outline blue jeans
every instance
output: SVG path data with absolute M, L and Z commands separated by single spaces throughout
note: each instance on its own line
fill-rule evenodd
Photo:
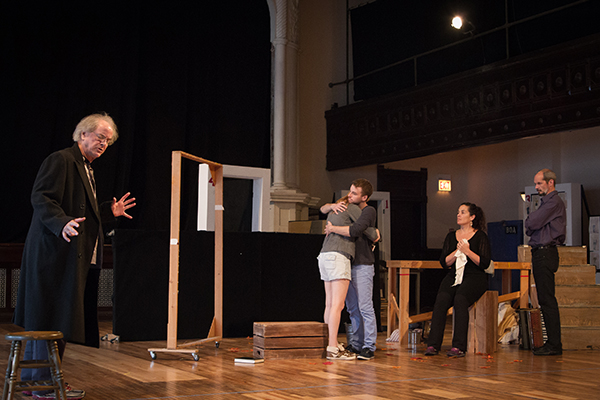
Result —
M 372 351 L 376 350 L 377 330 L 377 323 L 373 303 L 373 289 L 374 265 L 352 265 L 351 272 L 351 279 L 346 298 L 346 305 L 352 325 L 352 332 L 349 332 L 349 345 L 358 350 L 366 348 Z

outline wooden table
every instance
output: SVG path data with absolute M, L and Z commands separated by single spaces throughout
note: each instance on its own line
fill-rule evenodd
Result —
M 442 269 L 440 261 L 396 260 L 387 261 L 388 275 L 388 286 L 387 337 L 397 328 L 399 329 L 400 344 L 404 345 L 408 345 L 408 328 L 410 323 L 425 321 L 431 319 L 432 313 L 425 313 L 412 316 L 409 316 L 409 307 L 410 273 L 411 269 Z M 527 308 L 529 303 L 529 296 L 531 263 L 527 262 L 494 262 L 495 270 L 520 270 L 520 291 L 502 295 L 498 297 L 498 302 L 519 299 L 521 308 Z M 511 287 L 505 281 L 503 276 L 503 287 Z M 506 280 L 510 280 L 508 273 Z M 397 321 L 393 318 L 397 314 Z

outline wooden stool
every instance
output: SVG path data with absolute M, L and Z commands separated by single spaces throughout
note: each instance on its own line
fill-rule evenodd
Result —
M 21 392 L 25 390 L 34 391 L 54 389 L 56 398 L 66 400 L 65 385 L 61 366 L 61 362 L 58 351 L 58 346 L 56 341 L 63 338 L 63 333 L 56 331 L 28 331 L 26 332 L 17 332 L 6 334 L 5 339 L 11 341 L 11 348 L 6 375 L 2 400 L 12 400 L 15 392 Z M 22 341 L 27 341 L 30 340 L 45 340 L 48 348 L 48 360 L 21 360 L 22 345 Z M 52 380 L 46 381 L 17 381 L 18 371 L 21 368 L 50 368 L 51 372 Z

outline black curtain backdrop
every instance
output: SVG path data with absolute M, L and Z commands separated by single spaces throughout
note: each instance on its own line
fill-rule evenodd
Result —
M 223 240 L 223 337 L 252 337 L 254 321 L 322 321 L 325 295 L 316 260 L 324 235 L 272 233 L 225 232 Z M 117 230 L 113 242 L 114 265 L 113 332 L 126 341 L 167 339 L 169 256 L 168 231 Z M 214 314 L 214 234 L 210 232 L 181 231 L 180 252 L 178 310 L 178 339 L 202 339 L 207 336 Z
M 7 1 L 0 6 L 0 90 L 2 94 L 0 164 L 4 217 L 0 229 L 0 243 L 24 241 L 31 218 L 30 192 L 37 171 L 44 158 L 52 152 L 72 145 L 71 135 L 78 121 L 86 115 L 100 111 L 107 111 L 119 126 L 120 138 L 94 163 L 100 201 L 129 192 L 138 199 L 136 208 L 131 210 L 134 220 L 122 220 L 120 228 L 161 230 L 169 227 L 171 150 L 182 150 L 219 163 L 266 168 L 270 167 L 270 26 L 266 0 L 236 0 L 211 2 L 136 1 L 116 2 L 72 1 L 34 3 Z M 182 229 L 194 229 L 196 222 L 197 163 L 183 161 Z

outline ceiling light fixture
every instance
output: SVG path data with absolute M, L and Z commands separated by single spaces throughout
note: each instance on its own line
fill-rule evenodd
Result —
M 476 28 L 474 24 L 468 20 L 463 18 L 459 16 L 455 16 L 452 20 L 451 25 L 455 29 L 463 31 L 464 34 L 469 34 L 473 35 L 476 30 Z

